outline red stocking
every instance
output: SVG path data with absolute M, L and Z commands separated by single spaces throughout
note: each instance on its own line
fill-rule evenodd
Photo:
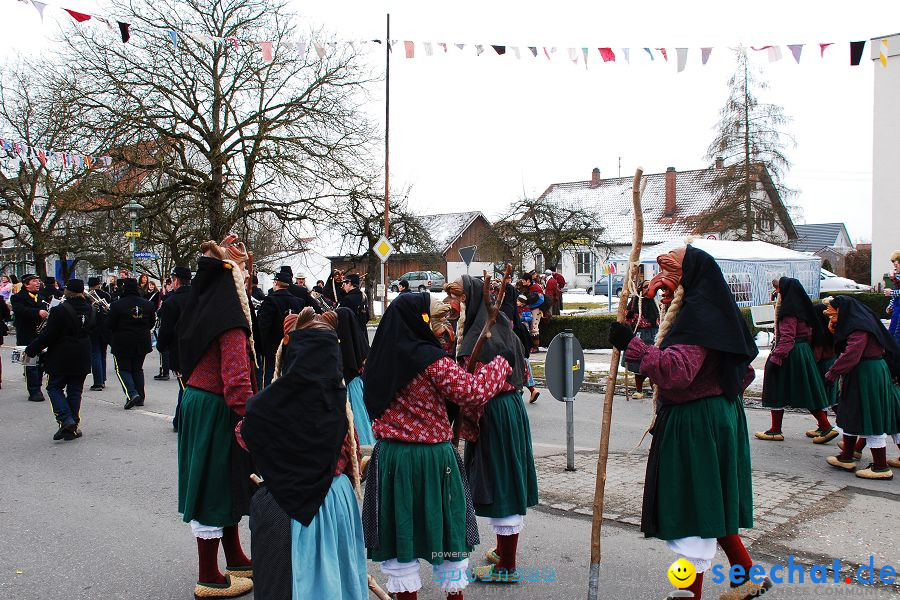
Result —
M 854 451 L 857 441 L 857 436 L 845 435 L 843 437 L 844 446 L 839 458 L 844 461 L 854 461 Z
M 695 581 L 686 589 L 694 594 L 694 600 L 700 600 L 702 596 L 703 577 L 704 573 L 697 573 Z
M 222 542 L 226 559 L 226 565 L 230 568 L 248 567 L 252 564 L 250 559 L 245 554 L 242 549 L 239 535 L 238 524 L 224 528 Z
M 395 595 L 397 600 L 418 600 L 417 591 L 412 592 L 397 592 Z
M 828 419 L 827 414 L 825 410 L 820 409 L 816 410 L 810 410 L 810 412 L 814 417 L 816 419 L 819 429 L 823 434 L 829 431 L 832 427 Z
M 862 452 L 866 445 L 866 438 L 864 437 L 859 437 L 856 443 L 855 451 L 858 452 Z M 898 443 L 898 447 L 900 447 L 900 443 Z
M 448 593 L 446 597 L 447 599 L 448 600 L 464 600 L 464 598 L 463 591 L 460 591 L 452 593 Z
M 642 393 L 643 389 L 644 382 L 646 378 L 646 376 L 639 374 L 635 374 L 635 386 L 637 392 Z
M 220 584 L 225 583 L 225 579 L 219 570 L 218 565 L 218 552 L 219 538 L 205 539 L 197 538 L 199 571 L 198 582 Z
M 717 539 L 718 543 L 725 553 L 731 566 L 739 565 L 743 567 L 745 572 L 748 573 L 753 563 L 739 535 L 735 534 L 731 534 Z
M 873 468 L 877 470 L 884 470 L 888 468 L 886 456 L 886 447 L 884 448 L 870 448 L 871 453 L 873 458 Z
M 516 557 L 518 534 L 505 536 L 497 535 L 497 553 L 500 557 L 500 561 L 497 566 L 497 570 L 505 570 L 510 573 L 516 571 Z
M 770 432 L 775 433 L 782 433 L 782 424 L 784 412 L 783 410 L 772 410 L 771 413 L 772 424 Z

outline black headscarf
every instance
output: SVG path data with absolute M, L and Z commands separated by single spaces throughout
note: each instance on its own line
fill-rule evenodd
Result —
M 233 277 L 231 264 L 212 257 L 201 256 L 198 260 L 198 269 L 192 283 L 189 299 L 179 321 L 178 353 L 180 364 L 180 371 L 186 381 L 213 341 L 224 332 L 236 328 L 242 328 L 250 334 L 250 326 L 244 312 Z
M 900 350 L 896 342 L 874 312 L 856 299 L 846 295 L 840 295 L 833 298 L 830 302 L 832 307 L 838 310 L 837 324 L 834 334 L 836 352 L 840 353 L 844 351 L 850 334 L 856 331 L 863 331 L 872 335 L 885 352 L 884 357 L 894 377 L 900 377 Z
M 491 337 L 486 340 L 476 358 L 477 362 L 486 364 L 506 349 L 511 350 L 516 358 L 512 372 L 506 380 L 517 389 L 521 388 L 526 381 L 524 366 L 526 358 L 523 345 L 512 329 L 512 324 L 502 309 L 498 314 L 496 322 L 491 330 Z M 480 279 L 462 275 L 463 292 L 466 296 L 466 309 L 464 331 L 460 334 L 462 338 L 457 355 L 458 359 L 470 356 L 488 317 L 487 310 L 482 299 L 484 282 Z
M 367 337 L 360 329 L 354 313 L 351 309 L 344 307 L 339 307 L 335 310 L 338 316 L 337 333 L 339 339 L 342 359 L 342 369 L 345 382 L 348 383 L 360 374 L 370 349 Z
M 364 376 L 364 400 L 371 420 L 378 419 L 394 398 L 395 394 L 404 387 L 416 376 L 442 357 L 447 356 L 423 315 L 430 316 L 430 294 L 426 292 L 414 293 L 401 294 L 389 305 L 376 331 L 366 365 Z
M 823 303 L 818 303 L 813 305 L 813 309 L 815 313 L 817 321 L 822 331 L 822 336 L 820 341 L 817 346 L 828 349 L 828 355 L 831 355 L 834 351 L 834 336 L 828 328 L 829 318 L 825 311 L 827 310 L 827 306 Z
M 630 298 L 627 308 L 628 311 L 637 315 L 638 311 L 637 302 L 639 298 L 641 302 L 641 314 L 645 320 L 655 327 L 660 319 L 659 310 L 655 300 L 651 298 L 647 298 L 642 295 L 637 295 Z
M 514 326 L 520 321 L 517 307 L 517 299 L 518 293 L 515 287 L 511 284 L 507 284 L 505 295 L 500 309 L 502 313 L 506 315 Z
M 348 431 L 346 411 L 346 388 L 341 384 L 340 352 L 336 334 L 332 331 L 306 329 L 290 333 L 289 346 L 296 358 L 285 372 L 262 391 L 248 400 L 241 433 L 255 463 L 273 497 L 285 512 L 303 525 L 308 525 L 318 512 L 330 488 L 343 442 Z
M 710 255 L 703 251 L 688 245 L 683 260 L 681 285 L 684 289 L 684 300 L 672 326 L 660 347 L 662 349 L 678 344 L 698 345 L 722 353 L 722 366 L 719 382 L 724 394 L 730 398 L 741 394 L 741 385 L 749 365 L 758 353 L 758 349 L 718 265 Z
M 781 298 L 778 317 L 779 321 L 785 317 L 792 316 L 804 322 L 812 328 L 812 344 L 817 347 L 824 343 L 824 332 L 820 315 L 816 311 L 811 300 L 802 285 L 797 279 L 782 276 L 779 280 L 778 288 Z

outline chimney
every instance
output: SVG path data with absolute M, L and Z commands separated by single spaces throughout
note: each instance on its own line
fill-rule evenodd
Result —
M 601 182 L 601 174 L 599 168 L 595 167 L 592 171 L 591 176 L 590 188 L 593 189 L 599 187 Z
M 718 169 L 723 169 L 724 167 L 724 160 L 722 156 L 716 156 L 715 159 L 715 168 Z
M 677 173 L 674 167 L 668 167 L 665 176 L 665 200 L 664 217 L 674 217 L 676 210 L 676 177 Z

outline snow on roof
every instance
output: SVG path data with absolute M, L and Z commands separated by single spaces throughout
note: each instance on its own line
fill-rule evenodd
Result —
M 479 210 L 470 212 L 450 213 L 420 216 L 421 222 L 431 235 L 437 250 L 443 255 L 449 248 L 462 234 L 476 218 L 482 214 Z
M 813 256 L 776 245 L 760 241 L 738 241 L 699 239 L 695 239 L 691 245 L 708 253 L 718 260 L 731 260 L 764 262 L 769 261 L 800 261 L 819 262 L 819 257 Z M 686 243 L 684 239 L 677 239 L 643 248 L 640 257 L 640 263 L 655 263 L 658 256 L 680 247 Z M 616 257 L 616 262 L 628 261 L 627 257 L 622 258 Z

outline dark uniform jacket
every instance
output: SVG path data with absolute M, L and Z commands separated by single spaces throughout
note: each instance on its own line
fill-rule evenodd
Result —
M 144 355 L 152 351 L 151 338 L 151 330 L 155 322 L 155 309 L 152 303 L 145 299 L 135 292 L 126 292 L 112 304 L 106 326 L 110 336 L 112 353 L 116 356 L 125 357 L 134 357 Z
M 95 311 L 88 300 L 83 298 L 70 298 L 63 303 L 50 309 L 45 329 L 26 347 L 26 355 L 37 356 L 44 348 L 49 349 L 42 361 L 45 368 L 51 375 L 86 376 L 91 370 L 91 350 L 90 333 L 96 324 Z
M 313 308 L 317 314 L 321 314 L 322 311 L 317 302 L 314 302 L 310 295 L 309 291 L 306 287 L 295 284 L 290 284 L 288 289 L 290 293 L 301 300 L 303 304 L 303 307 L 309 306 Z
M 168 351 L 170 356 L 170 364 L 175 366 L 177 372 L 179 363 L 178 354 L 178 342 L 179 320 L 188 301 L 191 289 L 189 285 L 182 285 L 173 292 L 167 295 L 158 312 L 160 323 L 157 335 L 157 350 L 164 352 Z
M 259 301 L 263 301 L 265 299 L 266 295 L 258 285 L 252 286 L 251 295 L 252 298 Z
M 23 288 L 20 292 L 10 297 L 15 320 L 15 325 L 17 341 L 17 345 L 21 346 L 25 346 L 32 342 L 37 336 L 36 329 L 42 320 L 39 314 L 39 310 L 46 310 L 46 306 L 37 299 L 32 297 L 27 290 Z
M 362 292 L 359 288 L 353 288 L 339 301 L 339 306 L 348 308 L 353 312 L 356 317 L 361 330 L 365 336 L 366 327 L 370 317 L 366 299 Z
M 258 327 L 260 339 L 259 346 L 264 355 L 271 356 L 275 354 L 284 334 L 283 325 L 284 319 L 290 312 L 299 313 L 304 307 L 302 300 L 295 296 L 287 289 L 274 290 L 274 288 L 261 304 L 257 312 Z

